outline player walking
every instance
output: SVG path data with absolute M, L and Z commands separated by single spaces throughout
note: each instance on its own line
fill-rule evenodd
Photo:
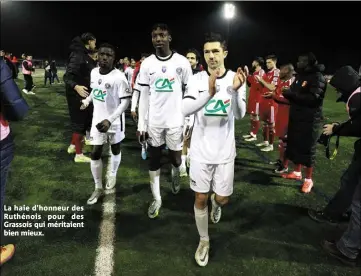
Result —
M 103 145 L 109 142 L 111 146 L 110 170 L 107 175 L 106 184 L 106 189 L 111 189 L 115 187 L 116 183 L 116 176 L 121 160 L 120 142 L 125 138 L 125 119 L 124 112 L 127 108 L 130 102 L 131 94 L 127 79 L 123 73 L 114 67 L 115 63 L 115 48 L 109 44 L 103 44 L 99 49 L 98 60 L 99 58 L 99 67 L 93 69 L 91 73 L 91 93 L 83 102 L 82 109 L 86 108 L 92 100 L 94 106 L 93 121 L 90 134 L 90 143 L 94 146 L 91 155 L 91 170 L 95 183 L 95 190 L 87 202 L 90 205 L 95 204 L 103 194 L 102 173 L 103 169 L 103 165 L 101 157 Z
M 187 59 L 183 56 L 172 51 L 169 45 L 172 39 L 170 31 L 167 25 L 163 24 L 156 24 L 152 30 L 152 43 L 157 53 L 150 56 L 143 61 L 140 68 L 138 85 L 141 89 L 140 95 L 139 106 L 138 133 L 143 137 L 149 136 L 148 142 L 149 162 L 149 172 L 151 189 L 154 198 L 148 209 L 148 216 L 153 219 L 158 215 L 162 202 L 160 192 L 160 174 L 162 150 L 162 145 L 166 144 L 169 149 L 169 154 L 172 165 L 172 193 L 177 194 L 180 189 L 180 182 L 179 184 L 182 147 L 183 141 L 183 133 L 184 117 L 182 111 L 182 104 L 183 90 L 187 85 L 188 79 L 192 74 L 191 66 Z
M 235 119 L 240 119 L 244 117 L 246 110 L 246 80 L 248 73 L 244 73 L 239 67 L 236 73 L 226 69 L 224 65 L 224 60 L 228 53 L 226 44 L 220 35 L 212 33 L 206 37 L 204 45 L 204 57 L 209 69 L 193 76 L 190 81 L 183 102 L 182 108 L 185 116 L 195 113 L 195 122 L 192 135 L 192 145 L 190 169 L 190 185 L 196 196 L 194 208 L 196 224 L 200 237 L 199 245 L 195 254 L 195 259 L 199 266 L 207 266 L 210 246 L 208 231 L 208 199 L 210 190 L 214 192 L 211 196 L 212 208 L 210 217 L 213 223 L 218 223 L 221 217 L 221 207 L 227 203 L 229 196 L 233 193 L 234 163 L 236 155 L 235 136 Z

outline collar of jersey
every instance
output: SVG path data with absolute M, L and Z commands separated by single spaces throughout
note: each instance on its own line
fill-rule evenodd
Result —
M 168 58 L 164 59 L 161 59 L 163 58 L 159 57 L 155 54 L 154 54 L 156 58 L 160 61 L 166 61 L 171 59 L 175 52 L 173 50 L 171 54 Z
M 221 79 L 225 77 L 227 74 L 229 70 L 230 69 L 226 69 L 225 73 L 221 76 L 217 77 L 217 79 Z M 210 74 L 207 69 L 206 71 L 208 75 L 209 77 L 210 75 Z

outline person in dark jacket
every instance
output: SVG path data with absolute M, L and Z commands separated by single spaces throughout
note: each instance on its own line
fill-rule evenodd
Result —
M 348 110 L 350 119 L 345 122 L 340 124 L 338 123 L 328 124 L 324 126 L 324 135 L 341 136 L 348 136 L 361 138 L 361 78 L 355 70 L 349 66 L 344 66 L 337 71 L 330 81 L 330 83 L 338 92 L 341 96 L 338 101 L 346 103 L 346 109 Z M 357 186 L 359 174 L 361 173 L 361 139 L 359 139 L 355 142 L 354 147 L 355 151 L 350 164 L 341 177 L 341 185 L 339 190 L 322 211 L 309 210 L 308 215 L 314 220 L 322 223 L 326 222 L 330 224 L 335 224 L 343 222 L 348 217 L 347 212 L 351 204 L 354 193 Z
M 186 54 L 186 57 L 190 63 L 192 68 L 193 75 L 199 72 L 203 71 L 203 68 L 200 62 L 201 57 L 199 53 L 196 49 L 192 48 L 193 49 L 189 49 Z
M 70 46 L 71 53 L 67 64 L 67 68 L 63 78 L 65 83 L 66 95 L 72 127 L 72 137 L 71 144 L 68 148 L 68 154 L 76 153 L 74 161 L 77 162 L 85 162 L 90 163 L 90 158 L 82 154 L 82 142 L 86 131 L 90 130 L 93 111 L 92 104 L 86 110 L 80 110 L 81 100 L 86 98 L 90 92 L 90 74 L 92 69 L 96 67 L 96 63 L 89 55 L 96 47 L 96 39 L 94 35 L 90 33 L 85 33 L 78 37 L 74 38 Z
M 322 246 L 325 251 L 345 264 L 355 267 L 357 258 L 361 249 L 361 139 L 358 139 L 354 145 L 354 154 L 351 163 L 341 179 L 341 188 L 325 208 L 324 212 L 314 213 L 316 220 L 321 221 L 339 220 L 342 213 L 346 211 L 351 206 L 352 213 L 348 227 L 339 241 L 335 242 L 326 240 L 322 241 Z M 361 138 L 361 79 L 357 72 L 351 66 L 344 66 L 336 72 L 330 81 L 330 85 L 334 87 L 340 96 L 337 101 L 346 103 L 346 109 L 350 118 L 345 122 L 340 124 L 338 123 L 328 124 L 324 126 L 323 135 L 330 136 L 354 137 Z
M 46 86 L 48 80 L 49 80 L 49 84 L 52 85 L 52 78 L 50 66 L 49 62 L 46 60 L 44 63 L 44 86 Z
M 301 166 L 306 167 L 306 177 L 303 182 L 302 188 L 302 192 L 309 193 L 313 186 L 312 175 L 317 143 L 322 120 L 322 108 L 326 90 L 327 82 L 323 76 L 324 66 L 318 63 L 314 54 L 310 53 L 299 56 L 297 66 L 297 76 L 290 88 L 283 92 L 283 96 L 290 102 L 289 122 L 287 138 L 286 159 L 291 160 L 295 165 L 295 171 L 281 175 L 283 178 L 300 180 L 302 179 Z M 288 169 L 288 161 L 285 161 L 284 167 Z
M 1 102 L 0 111 L 0 159 L 1 163 L 0 170 L 0 231 L 2 234 L 3 218 L 3 210 L 8 172 L 12 161 L 14 157 L 14 143 L 10 131 L 9 120 L 16 121 L 23 119 L 28 110 L 28 106 L 26 102 L 22 97 L 21 93 L 13 79 L 13 73 L 1 58 L 0 61 L 0 98 Z M 12 258 L 15 251 L 15 247 L 12 243 L 7 245 L 1 246 L 0 250 L 1 254 L 0 266 Z
M 50 68 L 52 80 L 52 82 L 53 84 L 56 78 L 57 81 L 59 85 L 60 81 L 58 77 L 57 72 L 58 71 L 57 68 L 55 60 L 52 60 L 50 64 Z
M 7 57 L 4 50 L 0 50 L 0 54 L 1 60 L 2 58 L 7 66 L 8 66 L 12 73 L 12 78 L 15 79 L 16 79 L 18 75 L 18 71 L 16 67 L 13 63 L 10 58 Z

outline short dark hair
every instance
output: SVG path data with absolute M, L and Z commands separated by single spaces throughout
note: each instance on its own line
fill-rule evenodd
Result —
M 306 57 L 308 58 L 308 64 L 311 66 L 313 66 L 317 64 L 318 62 L 316 57 L 314 53 L 312 52 L 307 52 L 309 53 L 304 53 L 299 56 Z
M 196 57 L 196 59 L 199 63 L 201 58 L 201 57 L 199 52 L 194 48 L 190 48 L 192 49 L 188 49 L 188 52 L 187 50 L 186 55 L 189 53 L 193 53 Z
M 228 50 L 227 49 L 227 43 L 225 39 L 223 39 L 222 35 L 219 33 L 210 32 L 205 34 L 204 44 L 211 42 L 219 42 L 224 51 Z
M 167 24 L 161 23 L 157 23 L 155 24 L 154 24 L 152 28 L 152 32 L 158 29 L 159 28 L 160 30 L 167 31 L 169 35 L 171 35 L 171 31 Z
M 263 67 L 264 65 L 264 59 L 261 57 L 257 57 L 253 60 L 256 61 L 259 65 L 259 66 Z
M 275 54 L 273 54 L 266 56 L 265 60 L 266 58 L 266 60 L 270 59 L 274 61 L 275 62 L 277 62 L 277 58 Z
M 92 33 L 88 32 L 84 33 L 80 36 L 81 41 L 86 45 L 87 45 L 89 40 L 96 40 L 96 38 Z
M 108 48 L 113 50 L 114 54 L 116 53 L 115 47 L 112 45 L 108 43 L 104 43 L 100 45 L 98 49 L 103 48 Z

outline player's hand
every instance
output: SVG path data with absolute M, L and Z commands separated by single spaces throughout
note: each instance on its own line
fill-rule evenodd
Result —
M 137 122 L 138 119 L 137 114 L 135 111 L 131 111 L 131 115 L 134 121 Z
M 244 71 L 239 67 L 237 70 L 235 77 L 234 75 L 233 84 L 233 90 L 237 91 L 246 81 L 248 76 L 248 67 L 246 71 Z M 245 68 L 246 70 L 246 67 Z
M 82 110 L 86 109 L 89 105 L 89 103 L 85 100 L 80 101 L 82 102 L 82 104 L 80 108 L 80 110 Z
M 290 89 L 291 88 L 287 86 L 283 86 L 285 87 L 282 87 L 281 91 L 284 92 Z
M 336 124 L 337 126 L 337 123 L 332 123 L 334 124 L 327 124 L 323 126 L 323 134 L 327 135 L 331 135 L 333 132 L 333 128 Z
M 81 97 L 85 98 L 89 96 L 88 88 L 84 86 L 76 85 L 74 88 L 74 89 Z
M 273 97 L 274 93 L 272 92 L 268 92 L 262 95 L 263 97 L 268 99 Z
M 217 92 L 216 85 L 216 80 L 217 78 L 220 74 L 220 69 L 218 68 L 214 71 L 213 71 L 209 78 L 209 94 L 212 98 L 216 93 Z
M 257 75 L 254 76 L 254 77 L 257 82 L 261 82 L 261 76 Z
M 110 121 L 106 119 L 96 125 L 96 129 L 97 128 L 99 132 L 104 133 L 106 133 L 109 129 L 111 125 Z
M 138 139 L 141 144 L 145 142 L 149 137 L 148 133 L 145 131 L 137 131 L 136 134 L 138 138 Z

